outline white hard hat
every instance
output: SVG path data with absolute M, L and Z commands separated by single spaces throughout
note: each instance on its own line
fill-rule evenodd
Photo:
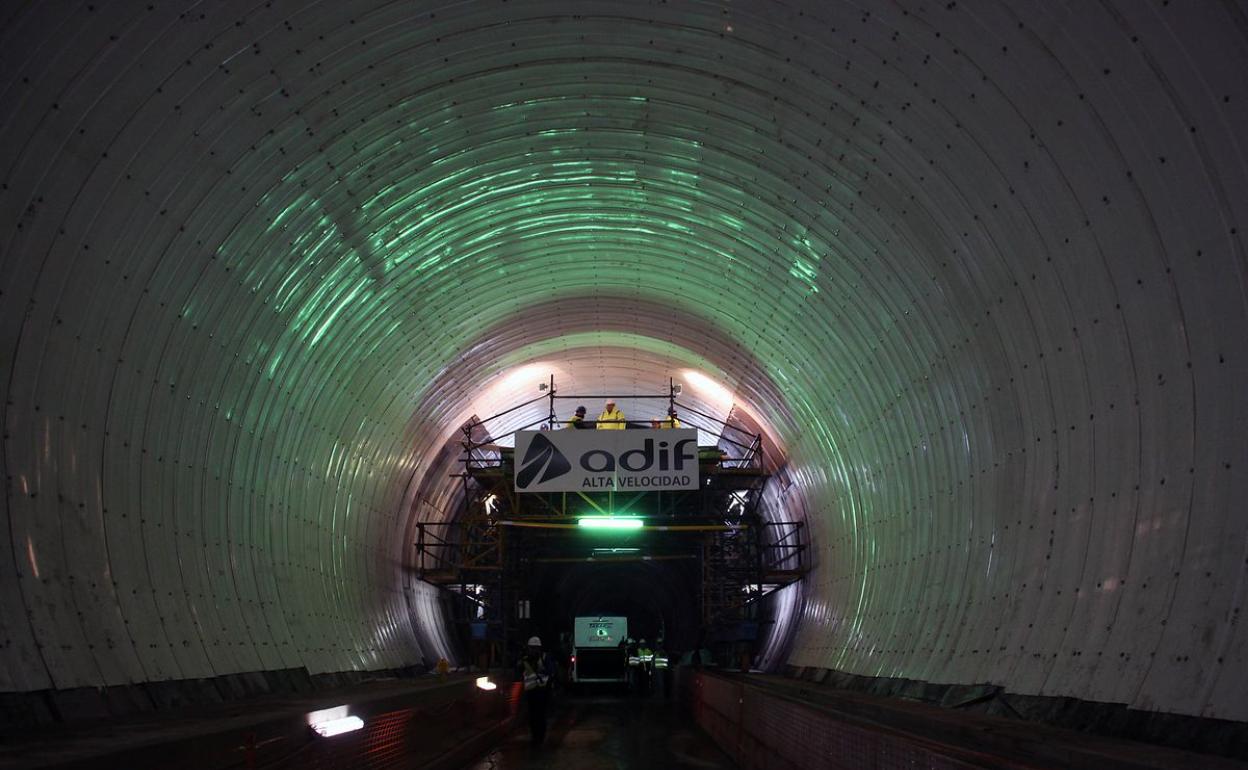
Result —
M 527 645 L 540 647 L 542 644 L 540 638 L 536 636 L 533 636 L 528 639 Z

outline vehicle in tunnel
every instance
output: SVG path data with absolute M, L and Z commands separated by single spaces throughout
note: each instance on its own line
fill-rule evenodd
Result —
M 626 645 L 629 638 L 627 617 L 594 615 L 574 617 L 568 681 L 572 684 L 626 684 L 628 680 Z

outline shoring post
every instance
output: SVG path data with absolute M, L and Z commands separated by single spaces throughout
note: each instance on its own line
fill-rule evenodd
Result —
M 498 560 L 500 568 L 495 574 L 495 593 L 494 597 L 499 614 L 501 642 L 506 654 L 510 654 L 509 637 L 511 632 L 509 598 L 506 594 L 507 550 L 504 545 L 505 528 L 496 526 L 498 541 Z M 486 616 L 488 635 L 488 623 L 491 619 L 487 611 Z
M 765 576 L 764 543 L 765 534 L 762 526 L 753 526 L 751 532 L 747 533 L 754 541 L 754 560 L 755 564 L 754 577 L 758 591 L 758 597 L 761 602 L 763 587 L 763 580 Z M 757 643 L 757 637 L 751 647 L 756 649 Z M 755 617 L 759 609 L 755 608 Z
M 425 523 L 417 523 L 418 532 L 417 541 L 417 556 L 418 572 L 422 577 L 424 573 L 425 557 Z
M 549 430 L 555 430 L 556 422 L 556 408 L 555 406 L 556 394 L 554 374 L 550 374 L 549 389 Z

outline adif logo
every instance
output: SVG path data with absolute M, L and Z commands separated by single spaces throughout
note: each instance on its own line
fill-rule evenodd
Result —
M 698 464 L 697 431 L 690 429 L 656 430 L 582 431 L 568 430 L 555 432 L 521 431 L 516 434 L 514 484 L 518 492 L 618 491 L 628 489 L 655 491 L 698 488 Z
M 516 478 L 517 489 L 527 489 L 533 482 L 540 471 L 542 476 L 536 482 L 540 484 L 563 475 L 571 471 L 572 467 L 569 461 L 555 446 L 550 440 L 541 434 L 537 434 L 532 439 L 521 462 L 521 467 Z

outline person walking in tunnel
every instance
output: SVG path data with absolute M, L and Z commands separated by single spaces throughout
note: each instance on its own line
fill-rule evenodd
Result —
M 613 399 L 607 401 L 604 409 L 597 419 L 597 429 L 604 430 L 622 430 L 627 427 L 624 413 L 616 405 Z
M 669 655 L 663 640 L 659 639 L 654 650 L 653 665 L 654 688 L 666 699 L 671 697 L 671 672 L 669 660 Z
M 681 428 L 681 424 L 678 418 L 676 409 L 673 407 L 669 407 L 666 418 L 658 422 L 658 427 L 661 429 L 677 429 Z
M 590 427 L 585 420 L 586 411 L 586 407 L 582 405 L 577 407 L 574 416 L 567 421 L 566 428 L 577 429 L 585 429 Z
M 638 647 L 634 639 L 628 637 L 625 650 L 628 686 L 629 691 L 634 694 L 638 692 L 640 680 L 640 660 Z
M 644 638 L 638 642 L 638 657 L 639 661 L 638 672 L 638 693 L 644 696 L 650 693 L 653 670 L 654 653 Z
M 540 637 L 534 636 L 527 641 L 527 650 L 521 661 L 521 671 L 523 679 L 524 697 L 527 704 L 531 741 L 534 746 L 541 745 L 545 738 L 548 707 L 556 671 L 554 659 L 543 651 Z

